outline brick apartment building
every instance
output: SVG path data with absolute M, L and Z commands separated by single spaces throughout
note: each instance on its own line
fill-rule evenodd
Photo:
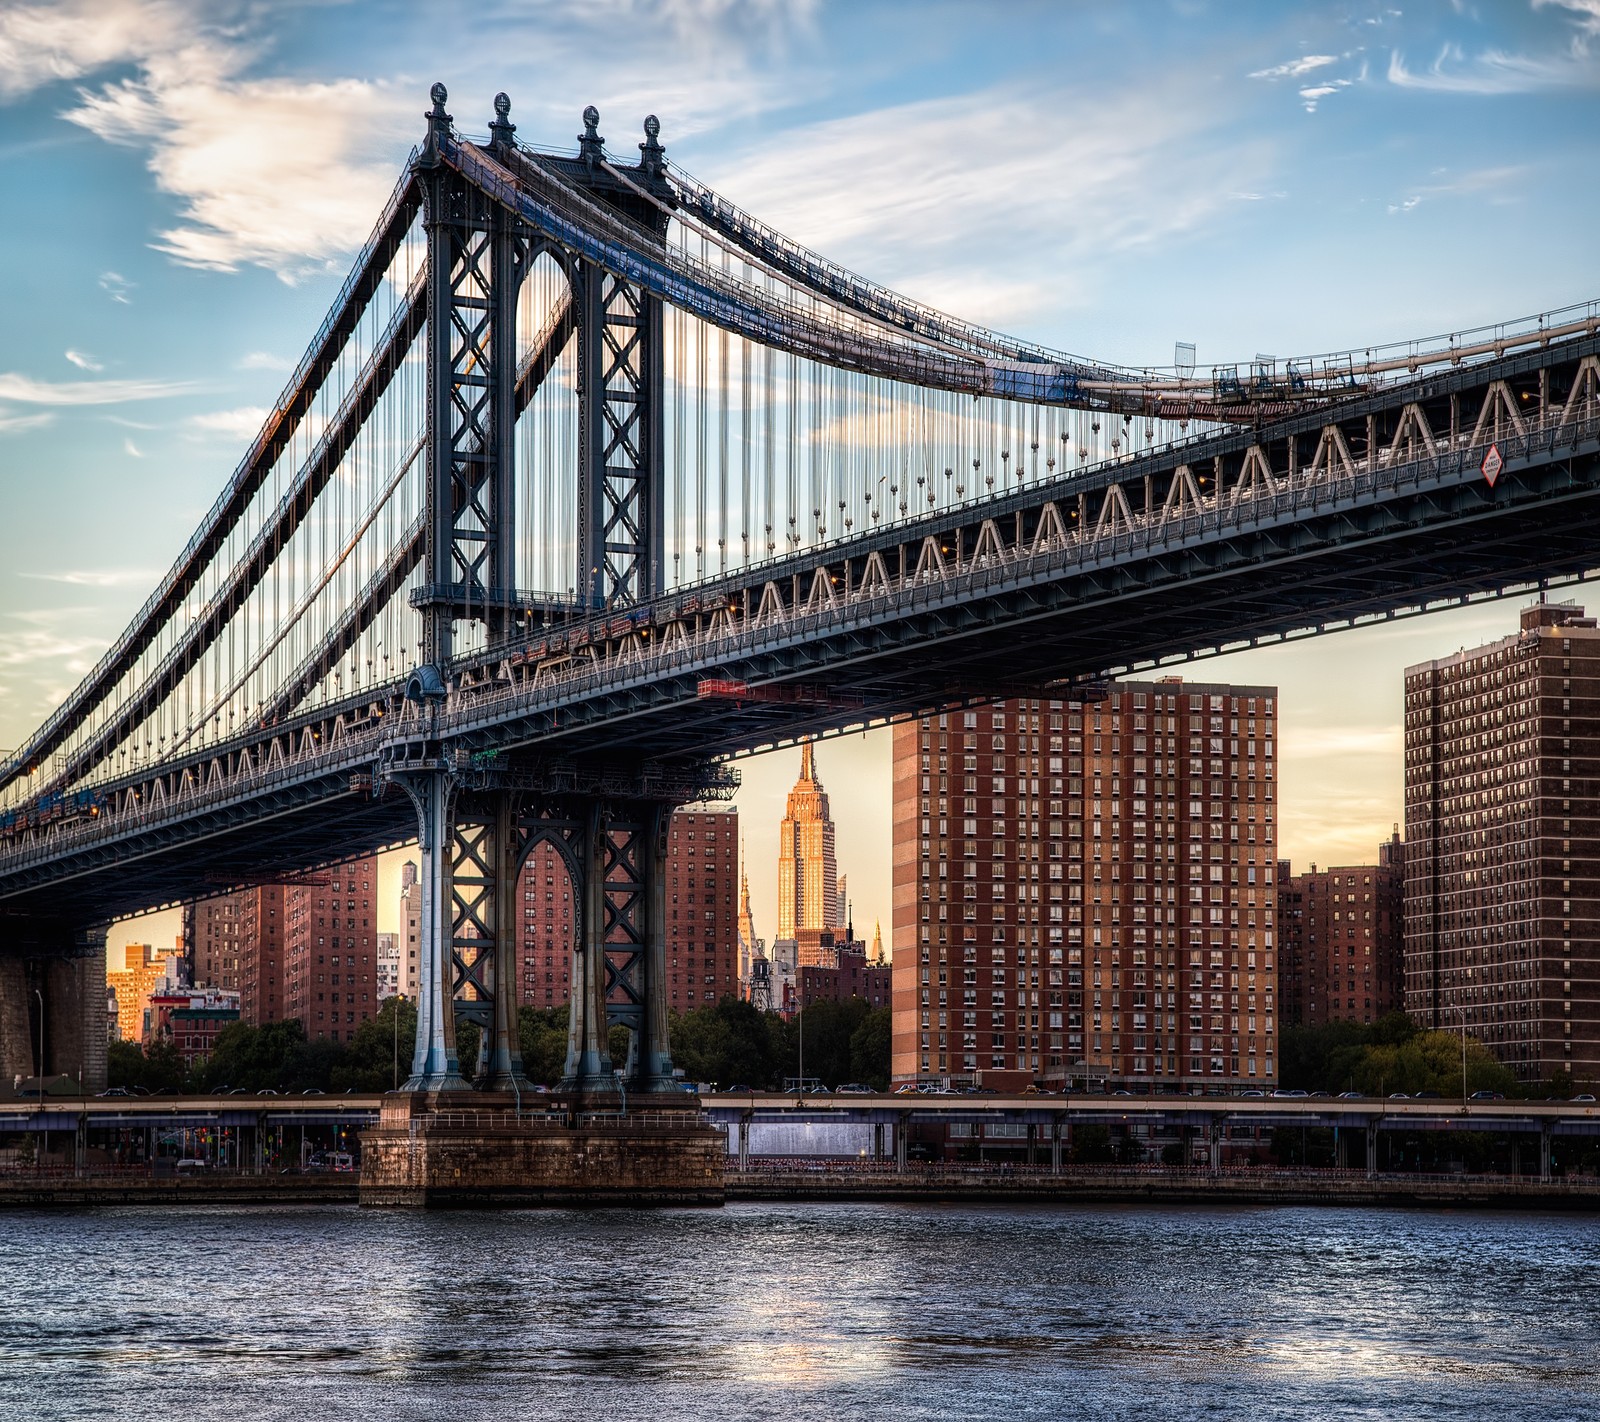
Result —
M 893 849 L 893 1077 L 898 1081 L 1000 1075 L 1168 1090 L 1271 1084 L 1276 1076 L 1276 689 L 1188 683 L 1173 679 L 1113 685 L 1104 701 L 1013 700 L 900 724 L 894 732 Z
M 1428 1027 L 1465 1030 L 1478 1038 L 1523 1081 L 1540 1081 L 1562 1071 L 1589 1083 L 1600 1079 L 1600 629 L 1575 603 L 1539 604 L 1523 611 L 1516 635 L 1407 669 L 1405 679 L 1405 1007 L 1412 1017 Z
M 1278 865 L 1278 913 L 1281 1016 L 1285 1025 L 1312 1026 L 1339 1020 L 1372 1024 L 1403 1005 L 1403 844 L 1398 833 L 1380 847 L 1376 863 L 1293 873 L 1287 860 Z

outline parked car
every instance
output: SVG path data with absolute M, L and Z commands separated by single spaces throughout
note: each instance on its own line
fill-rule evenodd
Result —
M 876 1094 L 874 1088 L 862 1083 L 846 1083 L 840 1085 L 836 1090 L 836 1094 L 848 1094 L 857 1095 Z
M 101 1098 L 116 1097 L 126 1097 L 131 1095 L 130 1089 L 123 1087 L 112 1087 L 97 1093 L 97 1097 Z
M 1388 1100 L 1406 1100 L 1411 1099 L 1406 1093 L 1402 1092 L 1390 1093 Z
M 1484 1089 L 1472 1093 L 1469 1099 L 1476 1101 L 1492 1101 L 1505 1099 L 1504 1093 Z
M 1258 1089 L 1245 1089 L 1238 1093 L 1241 1098 L 1263 1098 L 1265 1093 Z
M 210 1169 L 210 1162 L 200 1158 L 184 1158 L 177 1161 L 174 1169 L 180 1175 L 204 1173 Z
M 1345 1100 L 1360 1100 L 1365 1099 L 1364 1093 L 1357 1091 L 1351 1090 L 1339 1093 L 1338 1099 Z
M 1596 1102 L 1596 1097 L 1590 1093 L 1580 1093 L 1569 1099 L 1574 1103 L 1593 1104 Z
M 1275 1098 L 1305 1098 L 1309 1095 L 1305 1090 L 1299 1089 L 1286 1089 L 1281 1088 L 1273 1090 L 1272 1095 Z

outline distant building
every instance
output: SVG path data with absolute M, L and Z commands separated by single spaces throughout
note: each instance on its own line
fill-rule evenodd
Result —
M 740 966 L 738 894 L 738 811 L 730 810 L 677 810 L 669 820 L 665 885 L 667 997 L 670 1008 L 685 1012 L 740 993 Z M 521 1003 L 541 1008 L 563 1007 L 569 1002 L 572 956 L 578 917 L 570 877 L 561 855 L 545 841 L 531 851 L 518 884 Z
M 1012 700 L 901 723 L 894 730 L 893 831 L 894 1078 L 903 1081 L 997 1073 L 1161 1091 L 1272 1083 L 1277 1075 L 1275 687 L 1187 683 L 1172 678 L 1112 685 L 1105 700 L 1082 705 L 1047 699 Z
M 108 984 L 107 991 L 107 1037 L 108 1043 L 122 1040 L 116 990 L 114 986 Z
M 239 995 L 235 992 L 214 990 L 189 990 L 152 995 L 145 1041 L 161 1038 L 171 1041 L 180 1053 L 187 1067 L 210 1058 L 217 1036 L 224 1028 L 240 1021 Z
M 834 828 L 827 794 L 816 772 L 812 743 L 803 743 L 800 775 L 789 795 L 779 834 L 777 940 L 795 940 L 799 929 L 833 929 L 843 925 L 838 910 L 840 884 L 837 872 Z
M 401 994 L 414 1002 L 419 996 L 420 893 L 417 863 L 408 860 L 402 867 L 399 907 L 398 934 L 402 948 L 400 987 Z
M 869 960 L 865 945 L 859 942 L 842 941 L 832 946 L 831 961 L 802 965 L 799 971 L 798 998 L 801 1009 L 820 1001 L 843 1002 L 855 998 L 863 999 L 873 1008 L 890 1008 L 892 999 L 891 971 L 888 966 Z
M 1379 848 L 1378 863 L 1292 873 L 1288 861 L 1280 861 L 1278 871 L 1280 996 L 1286 1025 L 1311 1026 L 1336 1021 L 1372 1023 L 1403 1006 L 1403 845 L 1398 833 Z
M 177 988 L 181 955 L 177 949 L 158 951 L 148 944 L 126 944 L 123 949 L 123 968 L 116 970 L 107 968 L 107 988 L 116 995 L 118 1036 L 123 1041 L 142 1042 L 145 1038 L 145 1026 L 151 994 L 161 988 Z
M 380 1004 L 390 998 L 401 994 L 402 964 L 399 934 L 381 932 L 376 935 L 377 972 L 376 977 L 376 990 Z
M 377 861 L 370 856 L 320 871 L 315 883 L 290 886 L 287 897 L 283 1015 L 300 1020 L 308 1039 L 350 1042 L 358 1026 L 375 1015 L 377 1007 L 376 897 Z
M 738 988 L 740 997 L 750 1001 L 755 980 L 759 976 L 764 987 L 769 987 L 768 969 L 764 966 L 758 971 L 755 965 L 759 961 L 765 964 L 765 943 L 756 932 L 750 903 L 748 877 L 743 864 L 743 849 L 741 844 L 739 909 L 736 925 L 738 952 Z
M 1539 1081 L 1565 1071 L 1586 1082 L 1600 1079 L 1600 819 L 1595 805 L 1600 776 L 1600 630 L 1576 603 L 1540 604 L 1523 610 L 1517 635 L 1406 669 L 1405 680 L 1405 1008 L 1424 1027 L 1463 1030 L 1478 1038 L 1524 1082 Z

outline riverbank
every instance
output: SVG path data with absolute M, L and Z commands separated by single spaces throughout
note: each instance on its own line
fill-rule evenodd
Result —
M 75 1175 L 19 1172 L 0 1176 L 0 1208 L 73 1208 L 147 1204 L 170 1206 L 235 1205 L 305 1205 L 356 1204 L 359 1177 L 353 1173 L 293 1175 L 203 1175 L 157 1178 L 141 1171 Z
M 836 1162 L 726 1172 L 723 1181 L 726 1202 L 789 1202 L 868 1201 L 944 1203 L 1213 1204 L 1403 1208 L 1541 1209 L 1600 1213 L 1600 1178 L 1590 1176 L 1542 1181 L 1537 1176 L 1383 1175 L 1370 1178 L 1355 1172 L 1273 1170 L 1268 1168 L 1223 1172 L 1076 1167 L 1056 1175 L 1040 1170 L 948 1166 L 914 1167 L 902 1172 Z M 80 1174 L 19 1172 L 0 1175 L 0 1208 L 84 1208 L 145 1204 L 172 1206 L 237 1205 L 352 1205 L 358 1202 L 359 1177 L 354 1173 L 233 1175 L 229 1174 L 155 1178 L 137 1171 Z M 526 1201 L 530 1206 L 574 1204 L 570 1191 L 560 1198 Z
M 1600 1212 L 1600 1178 L 1591 1176 L 1543 1181 L 1536 1176 L 1384 1175 L 1369 1177 L 1358 1172 L 1276 1170 L 1264 1167 L 1232 1172 L 1123 1169 L 1087 1170 L 1077 1168 L 1057 1174 L 1036 1170 L 935 1167 L 898 1171 L 820 1166 L 730 1171 L 724 1180 L 727 1201 L 833 1201 L 963 1202 L 996 1201 L 1130 1204 L 1218 1204 L 1517 1209 L 1556 1209 Z

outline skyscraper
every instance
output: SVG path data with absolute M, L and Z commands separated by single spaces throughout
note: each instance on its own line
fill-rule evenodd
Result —
M 1600 630 L 1581 606 L 1541 603 L 1523 611 L 1517 635 L 1406 669 L 1405 688 L 1405 1007 L 1421 1025 L 1475 1035 L 1523 1081 L 1540 1081 L 1563 1071 L 1588 1082 L 1600 1078 L 1600 827 L 1594 794 L 1600 778 Z
M 374 1016 L 377 1009 L 376 897 L 377 860 L 370 856 L 331 867 L 304 883 L 289 886 L 286 891 L 286 925 L 284 935 L 283 1016 L 300 1019 L 307 1038 L 350 1042 L 358 1025 Z
M 1184 683 L 1172 678 L 1114 685 L 1105 701 L 1082 706 L 1054 700 L 1014 700 L 899 724 L 894 733 L 893 1075 L 898 1081 L 996 1072 L 1053 1081 L 1087 1080 L 1166 1090 L 1272 1083 L 1276 1076 L 1275 688 Z
M 807 741 L 802 747 L 800 775 L 788 797 L 785 817 L 780 824 L 777 940 L 795 940 L 798 929 L 832 929 L 841 926 L 838 914 L 839 885 L 835 848 L 835 832 L 826 791 L 816 774 L 812 744 Z

